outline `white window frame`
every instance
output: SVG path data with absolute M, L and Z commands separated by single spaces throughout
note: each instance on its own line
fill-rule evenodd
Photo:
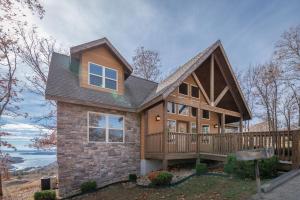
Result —
M 99 112 L 88 111 L 87 114 L 87 139 L 88 143 L 125 143 L 125 116 L 123 115 L 112 114 Z M 90 141 L 89 138 L 89 128 L 101 128 L 99 127 L 90 126 L 89 123 L 90 113 L 92 113 L 100 115 L 104 115 L 105 117 L 105 142 L 99 141 Z M 121 142 L 109 142 L 109 130 L 111 129 L 116 130 L 120 130 L 122 129 L 110 128 L 109 127 L 109 119 L 108 121 L 109 116 L 113 116 L 122 117 L 123 119 L 123 141 Z
M 189 87 L 190 84 L 186 82 L 182 82 L 178 87 L 178 94 L 184 96 L 189 96 L 190 92 L 189 90 L 191 89 L 189 89 L 190 85 Z M 186 84 L 187 86 L 187 94 L 184 94 L 180 93 L 180 92 L 179 88 L 181 84 Z
M 168 121 L 175 122 L 175 132 L 177 132 L 177 120 L 169 119 L 167 119 L 167 124 L 168 122 Z M 168 133 L 169 131 L 169 125 L 168 127 Z
M 210 125 L 208 124 L 202 124 L 201 126 L 201 130 L 202 134 L 206 134 L 210 133 Z M 206 133 L 203 132 L 203 127 L 206 126 L 208 127 L 208 132 Z
M 200 88 L 196 85 L 192 84 L 190 84 L 190 96 L 195 99 L 199 99 L 200 97 Z M 194 87 L 198 88 L 198 94 L 199 96 L 197 97 L 193 97 L 192 94 L 192 87 Z
M 174 104 L 175 110 L 175 112 L 174 113 L 172 112 L 167 111 L 168 114 L 173 114 L 177 114 L 177 104 L 174 102 L 172 102 L 168 101 L 167 103 L 167 107 L 169 103 Z M 167 110 L 168 110 L 168 109 L 167 108 Z
M 190 133 L 192 133 L 192 124 L 195 124 L 196 128 L 196 134 L 197 132 L 197 123 L 195 122 L 190 122 Z
M 187 116 L 191 115 L 190 114 L 190 106 L 185 104 L 177 104 L 178 109 L 177 107 L 178 113 L 178 115 Z M 180 108 L 179 110 L 179 107 L 181 105 L 187 106 L 188 110 L 187 108 L 188 112 L 188 114 L 185 114 L 179 113 Z
M 170 138 L 168 133 L 168 144 L 169 143 L 175 143 L 175 137 L 177 136 L 173 135 L 172 135 Z M 168 122 L 168 121 L 175 122 L 175 133 L 177 133 L 177 120 L 169 119 L 167 119 L 167 124 Z M 168 131 L 169 133 L 169 125 L 168 127 Z
M 118 71 L 115 69 L 108 67 L 98 64 L 92 62 L 88 62 L 88 84 L 92 86 L 101 88 L 114 91 L 118 91 Z M 95 75 L 93 76 L 101 77 L 102 79 L 102 86 L 95 85 L 90 83 L 90 75 Z M 102 76 L 97 74 L 91 73 L 90 70 L 90 64 L 92 64 L 96 65 L 100 67 L 102 67 Z M 105 81 L 105 79 L 107 79 L 111 80 L 116 81 L 116 89 L 106 88 Z M 116 73 L 116 80 L 108 77 L 106 77 L 105 73 L 105 69 L 109 69 L 115 71 Z

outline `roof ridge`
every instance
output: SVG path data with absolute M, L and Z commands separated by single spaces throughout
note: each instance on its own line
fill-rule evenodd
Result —
M 212 48 L 217 45 L 220 45 L 222 41 L 218 40 L 213 43 L 213 44 L 201 51 L 191 58 L 186 62 L 182 65 L 178 66 L 174 72 L 172 73 L 162 81 L 159 84 L 158 88 L 160 89 L 159 90 L 164 89 L 163 84 L 166 84 L 167 81 L 171 81 L 169 79 L 173 78 L 171 77 L 173 76 L 181 70 L 186 66 L 189 66 L 189 62 L 190 63 L 196 59 L 198 59 Z M 160 88 L 159 88 L 160 85 L 162 87 Z
M 140 77 L 136 75 L 130 75 L 130 76 L 144 80 L 150 82 L 154 83 L 159 84 L 158 82 L 150 80 Z

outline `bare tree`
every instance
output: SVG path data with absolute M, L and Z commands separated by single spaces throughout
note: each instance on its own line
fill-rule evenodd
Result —
M 36 27 L 32 27 L 31 29 L 24 29 L 24 27 L 19 27 L 18 31 L 20 38 L 20 52 L 19 54 L 23 62 L 27 64 L 32 72 L 27 78 L 27 85 L 26 85 L 30 92 L 40 96 L 43 98 L 46 87 L 47 80 L 50 63 L 53 52 L 63 52 L 62 48 L 57 44 L 56 40 L 50 37 L 44 37 L 40 36 Z M 42 106 L 46 107 L 49 111 L 45 115 L 41 115 L 37 117 L 31 119 L 36 123 L 42 123 L 42 125 L 50 130 L 50 134 L 43 134 L 42 137 L 38 137 L 34 138 L 32 146 L 36 148 L 50 148 L 56 145 L 56 101 L 46 100 L 42 102 Z
M 138 47 L 135 51 L 135 56 L 133 56 L 132 61 L 133 59 L 133 64 L 134 74 L 148 80 L 155 81 L 159 81 L 161 72 L 160 73 L 159 67 L 160 69 L 160 58 L 158 52 L 152 51 L 153 50 L 148 50 L 143 47 Z
M 276 43 L 275 47 L 275 51 L 274 54 L 276 59 L 287 66 L 289 69 L 295 72 L 300 72 L 300 25 L 299 25 L 295 27 L 291 27 L 288 31 L 285 31 L 281 36 L 280 40 Z M 300 78 L 297 74 L 294 78 L 299 79 L 300 79 Z
M 15 30 L 15 26 L 19 24 L 26 27 L 27 22 L 23 20 L 25 16 L 24 8 L 32 12 L 32 14 L 37 14 L 41 19 L 44 15 L 44 10 L 42 6 L 39 2 L 39 0 L 0 0 L 0 67 L 0 119 L 5 115 L 17 115 L 19 108 L 15 103 L 21 100 L 18 96 L 19 92 L 17 88 L 18 80 L 16 77 L 16 73 L 18 64 L 18 57 L 19 49 L 17 45 L 18 39 Z M 3 195 L 2 186 L 2 178 L 1 174 L 4 168 L 7 163 L 8 154 L 4 154 L 1 150 L 3 146 L 10 148 L 14 148 L 12 145 L 5 141 L 1 140 L 1 136 L 9 135 L 9 133 L 1 131 L 0 134 L 0 194 L 1 197 Z
M 280 87 L 282 83 L 281 81 L 282 71 L 279 66 L 271 62 L 270 62 L 263 65 L 259 65 L 253 68 L 253 72 L 254 94 L 257 99 L 257 104 L 262 106 L 263 110 L 261 118 L 262 117 L 267 119 L 269 130 L 276 131 L 278 127 L 278 107 L 280 100 L 279 96 Z
M 39 0 L 1 0 L 0 3 L 0 8 L 1 12 L 0 21 L 5 22 L 3 21 L 8 20 L 10 22 L 14 21 L 14 22 L 18 21 L 19 23 L 20 19 L 20 18 L 24 18 L 26 15 L 24 11 L 24 8 L 28 9 L 33 14 L 37 14 L 39 18 L 43 18 L 45 11 Z
M 295 114 L 297 108 L 296 107 L 296 101 L 295 97 L 293 93 L 289 93 L 291 94 L 286 94 L 284 95 L 279 108 L 280 113 L 283 115 L 285 123 L 284 126 L 286 129 L 290 131 L 291 129 L 292 121 Z M 291 91 L 287 89 L 286 91 Z
M 300 71 L 300 25 L 299 25 L 295 27 L 291 27 L 288 31 L 285 31 L 281 36 L 280 40 L 276 43 L 274 55 L 277 62 L 284 66 L 285 75 L 285 79 L 288 83 L 290 88 L 294 94 L 296 102 L 298 113 L 298 125 L 300 128 Z
M 0 67 L 1 65 L 0 72 L 0 121 L 4 114 L 5 115 L 12 115 L 12 116 L 16 115 L 19 108 L 15 103 L 21 100 L 18 96 L 18 92 L 17 85 L 18 81 L 16 77 L 17 63 L 17 57 L 18 49 L 16 43 L 18 42 L 11 37 L 6 33 L 0 30 Z M 2 189 L 2 178 L 1 174 L 7 166 L 7 162 L 8 154 L 2 152 L 2 147 L 12 147 L 10 144 L 2 140 L 1 137 L 9 135 L 9 133 L 1 131 L 0 133 L 0 196 L 4 195 L 3 194 Z
M 254 88 L 254 83 L 253 68 L 250 66 L 247 71 L 243 72 L 245 73 L 240 73 L 237 77 L 241 86 L 242 90 L 248 105 L 251 112 L 252 113 L 254 114 L 254 105 L 255 101 Z M 244 123 L 244 127 L 249 131 L 250 125 L 250 120 L 246 120 Z

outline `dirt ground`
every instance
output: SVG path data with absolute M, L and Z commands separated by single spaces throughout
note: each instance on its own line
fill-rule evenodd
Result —
M 57 168 L 56 164 L 53 164 L 38 170 L 33 170 L 35 171 L 24 173 L 26 172 L 19 172 L 19 174 L 11 177 L 9 180 L 4 180 L 3 183 L 3 189 L 4 195 L 2 199 L 5 200 L 32 200 L 35 192 L 40 190 L 40 179 L 44 176 L 56 176 L 57 174 Z

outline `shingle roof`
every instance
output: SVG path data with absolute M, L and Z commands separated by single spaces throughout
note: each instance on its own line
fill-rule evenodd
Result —
M 161 99 L 164 99 L 190 75 L 219 47 L 227 63 L 229 72 L 234 83 L 237 87 L 236 91 L 242 101 L 248 116 L 247 118 L 251 118 L 251 114 L 240 89 L 222 45 L 220 41 L 218 41 L 191 59 L 186 63 L 178 68 L 178 69 L 159 84 L 154 82 L 150 81 L 130 75 L 125 81 L 125 90 L 124 95 L 112 94 L 113 93 L 100 92 L 90 89 L 80 87 L 78 75 L 71 69 L 70 71 L 70 57 L 63 54 L 53 53 L 48 78 L 46 90 L 46 98 L 78 103 L 81 104 L 92 104 L 96 106 L 104 107 L 106 106 L 132 111 L 139 111 Z
M 157 87 L 157 83 L 133 76 L 128 77 L 125 82 L 125 94 L 121 96 L 121 95 L 103 92 L 99 92 L 88 88 L 83 88 L 79 86 L 79 79 L 78 75 L 70 71 L 69 67 L 70 63 L 70 57 L 68 56 L 56 53 L 53 53 L 48 78 L 46 90 L 46 98 L 50 98 L 57 97 L 63 99 L 90 104 L 101 105 L 105 105 L 114 107 L 118 107 L 134 111 L 138 106 L 142 103 L 149 93 Z
M 218 41 L 214 43 L 214 44 L 207 48 L 203 51 L 199 53 L 183 65 L 178 67 L 175 71 L 160 83 L 158 85 L 155 91 L 151 91 L 153 92 L 147 97 L 143 103 L 143 105 L 149 102 L 156 97 L 163 94 L 167 96 L 169 95 L 169 93 L 173 91 L 172 87 L 173 88 L 177 87 L 180 83 L 190 75 L 201 63 L 205 61 L 216 48 L 220 43 L 219 39 Z

